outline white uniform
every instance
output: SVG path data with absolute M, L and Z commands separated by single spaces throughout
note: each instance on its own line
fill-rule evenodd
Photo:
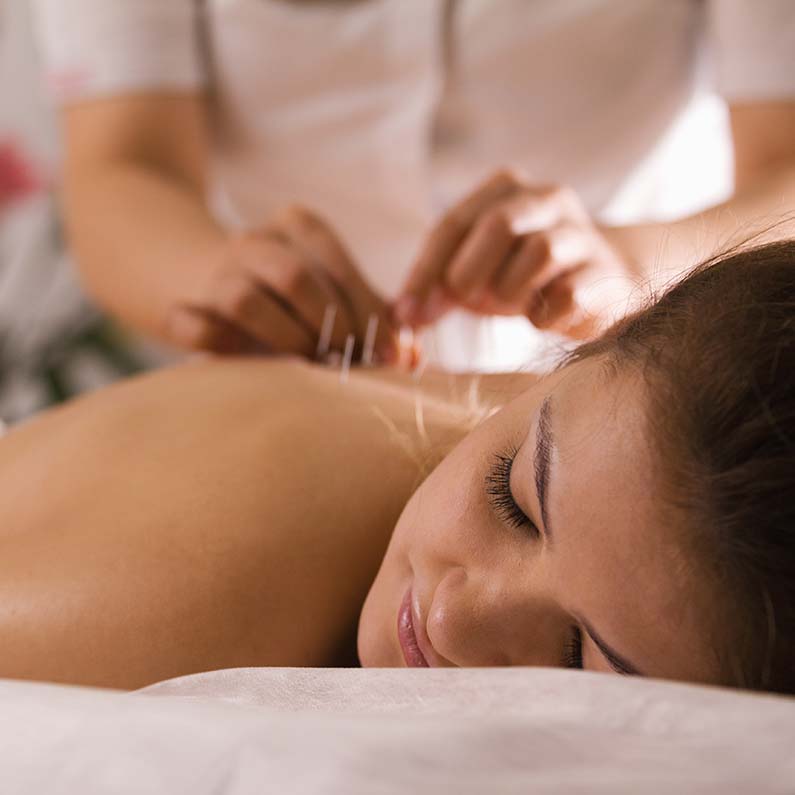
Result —
M 572 185 L 597 217 L 688 104 L 709 52 L 709 81 L 728 99 L 795 98 L 795 2 L 788 0 L 340 0 L 35 0 L 51 90 L 61 104 L 132 92 L 209 90 L 215 127 L 213 205 L 225 223 L 255 225 L 286 203 L 301 202 L 327 217 L 345 239 L 371 284 L 390 297 L 398 290 L 433 218 L 497 166 L 514 165 L 534 180 Z M 443 323 L 442 356 L 451 365 L 485 364 L 471 353 L 486 342 L 474 320 L 460 315 Z M 465 357 L 457 362 L 452 336 Z

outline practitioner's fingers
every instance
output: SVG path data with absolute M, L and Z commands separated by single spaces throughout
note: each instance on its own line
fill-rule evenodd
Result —
M 245 263 L 247 271 L 292 314 L 302 321 L 317 343 L 328 308 L 334 306 L 334 321 L 327 341 L 329 349 L 343 351 L 347 336 L 357 330 L 354 317 L 348 309 L 333 280 L 319 267 L 285 243 L 274 240 L 263 239 L 259 248 L 251 247 L 247 252 Z M 262 255 L 270 249 L 270 256 Z
M 295 250 L 306 260 L 312 262 L 327 275 L 334 285 L 339 296 L 342 311 L 346 312 L 351 319 L 357 342 L 357 351 L 361 353 L 371 318 L 377 318 L 376 352 L 381 361 L 390 362 L 395 360 L 398 350 L 397 329 L 387 304 L 365 281 L 347 249 L 330 225 L 317 215 L 301 207 L 291 207 L 276 217 L 268 228 L 269 232 L 284 236 Z
M 508 170 L 497 172 L 471 193 L 445 213 L 428 235 L 415 261 L 395 307 L 395 313 L 399 322 L 414 325 L 426 323 L 428 314 L 438 314 L 439 306 L 430 306 L 426 312 L 426 305 L 434 293 L 434 303 L 441 305 L 444 299 L 438 293 L 445 288 L 445 276 L 452 259 L 478 219 L 496 203 L 511 195 L 521 184 L 517 176 Z
M 558 185 L 530 185 L 504 172 L 492 179 L 448 213 L 430 235 L 394 311 L 400 320 L 416 326 L 435 321 L 454 304 L 482 314 L 524 314 L 541 328 L 552 329 L 572 336 L 589 337 L 606 327 L 630 308 L 636 268 L 610 242 L 609 231 L 595 224 L 581 198 L 570 188 Z
M 559 226 L 526 235 L 513 255 L 503 263 L 490 288 L 502 313 L 521 313 L 528 306 L 533 295 L 540 292 L 558 276 L 582 263 L 589 253 L 587 242 L 578 227 L 565 223 Z
M 201 307 L 218 316 L 274 353 L 291 353 L 309 358 L 315 353 L 316 337 L 310 327 L 277 295 L 264 287 L 261 281 L 242 270 L 230 270 L 217 275 L 213 282 L 211 292 Z
M 516 238 L 511 229 L 510 219 L 502 207 L 498 207 L 489 211 L 474 225 L 450 261 L 443 280 L 450 293 L 460 304 L 477 303 L 505 259 L 516 246 Z
M 182 305 L 172 308 L 167 320 L 167 337 L 176 345 L 187 350 L 205 351 L 223 355 L 248 354 L 261 352 L 262 346 L 236 326 L 219 316 L 203 308 Z
M 561 209 L 555 191 L 523 189 L 509 198 L 496 203 L 477 220 L 454 256 L 445 275 L 445 282 L 450 292 L 462 305 L 476 309 L 488 292 L 493 294 L 500 271 L 504 269 L 504 264 L 518 254 L 527 238 L 535 234 L 542 234 L 558 221 Z M 516 311 L 521 311 L 519 303 Z
M 526 313 L 531 322 L 539 329 L 548 330 L 554 330 L 568 334 L 585 320 L 579 311 L 575 297 L 575 274 L 570 271 L 553 280 L 540 291 L 534 292 L 530 298 Z

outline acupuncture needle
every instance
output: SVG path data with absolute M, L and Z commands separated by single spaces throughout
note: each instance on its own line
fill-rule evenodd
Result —
M 347 336 L 345 346 L 340 374 L 340 383 L 347 383 L 353 355 L 355 337 L 352 333 Z
M 375 343 L 379 319 L 377 314 L 374 313 L 369 316 L 363 348 L 362 361 L 363 366 L 368 367 L 372 366 L 373 362 Z
M 336 304 L 332 304 L 326 305 L 316 352 L 316 358 L 321 361 L 325 359 L 329 351 L 337 309 Z

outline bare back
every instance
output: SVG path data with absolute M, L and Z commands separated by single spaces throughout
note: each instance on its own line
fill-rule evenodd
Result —
M 410 378 L 393 374 L 357 373 L 343 386 L 334 372 L 298 363 L 233 360 L 196 362 L 115 385 L 17 427 L 0 444 L 0 675 L 129 688 L 194 671 L 249 665 L 320 666 L 354 663 L 357 616 L 385 551 L 397 517 L 419 480 L 416 389 Z M 466 413 L 457 402 L 434 395 L 431 388 L 421 400 L 432 465 L 465 433 Z

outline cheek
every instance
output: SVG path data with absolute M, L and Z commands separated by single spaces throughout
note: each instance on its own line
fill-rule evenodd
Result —
M 411 547 L 431 539 L 440 546 L 449 541 L 456 544 L 460 543 L 462 531 L 467 527 L 477 528 L 491 521 L 491 512 L 486 491 L 485 478 L 491 470 L 495 455 L 519 445 L 527 434 L 530 412 L 524 403 L 518 401 L 485 421 L 458 444 L 454 450 L 443 460 L 423 483 L 407 504 L 398 522 L 393 538 L 397 543 Z
M 402 658 L 396 636 L 396 618 L 400 602 L 413 576 L 427 589 L 442 581 L 451 568 L 482 564 L 494 546 L 488 530 L 493 524 L 484 482 L 493 454 L 514 441 L 507 437 L 506 424 L 496 422 L 494 417 L 460 443 L 435 469 L 408 501 L 396 525 L 381 566 L 368 594 L 360 617 L 358 645 L 361 662 L 364 666 L 403 665 Z
M 400 518 L 393 536 L 395 549 L 414 568 L 435 564 L 461 564 L 480 532 L 488 523 L 488 503 L 484 485 L 489 456 L 474 437 L 466 440 L 435 469 L 409 501 Z
M 363 667 L 400 666 L 404 664 L 397 637 L 396 623 L 399 606 L 406 589 L 414 576 L 428 576 L 429 561 L 433 560 L 434 538 L 440 527 L 447 526 L 444 507 L 439 495 L 444 493 L 444 479 L 438 477 L 444 461 L 411 497 L 398 520 L 380 567 L 365 600 L 359 619 L 357 646 L 359 658 Z

